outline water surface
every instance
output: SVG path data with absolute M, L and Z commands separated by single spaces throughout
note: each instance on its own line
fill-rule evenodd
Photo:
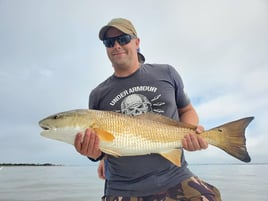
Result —
M 102 195 L 104 182 L 97 177 L 97 166 L 22 166 L 16 167 L 3 167 L 0 171 L 0 201 L 95 201 L 99 201 Z M 268 169 L 268 164 L 259 165 L 254 164 L 238 165 L 228 165 L 191 165 L 190 168 L 194 173 L 207 182 L 215 186 L 220 190 L 224 201 L 267 201 L 268 177 L 266 173 Z

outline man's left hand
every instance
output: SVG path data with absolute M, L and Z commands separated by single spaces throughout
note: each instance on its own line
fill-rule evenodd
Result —
M 183 148 L 188 151 L 195 151 L 203 149 L 207 149 L 208 145 L 207 141 L 197 134 L 203 133 L 204 129 L 203 127 L 199 125 L 196 129 L 196 134 L 190 133 L 184 136 L 184 139 L 182 141 Z

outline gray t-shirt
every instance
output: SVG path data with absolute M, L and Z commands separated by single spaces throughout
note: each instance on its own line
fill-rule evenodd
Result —
M 185 93 L 182 79 L 176 70 L 172 66 L 159 64 L 144 64 L 134 73 L 127 77 L 121 77 L 111 76 L 92 91 L 89 98 L 89 108 L 93 109 L 114 111 L 123 113 L 127 115 L 139 115 L 148 112 L 155 112 L 169 117 L 178 120 L 178 109 L 186 106 L 190 103 L 189 99 Z M 178 184 L 183 180 L 193 175 L 187 167 L 187 163 L 184 158 L 184 153 L 181 158 L 182 166 L 179 168 L 158 154 L 150 154 L 141 156 L 115 157 L 108 155 L 106 164 L 108 172 L 106 195 L 131 196 L 144 196 L 162 192 Z

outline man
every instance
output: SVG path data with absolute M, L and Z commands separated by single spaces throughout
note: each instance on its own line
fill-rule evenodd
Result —
M 174 68 L 169 65 L 151 64 L 143 64 L 145 59 L 139 51 L 140 40 L 132 23 L 126 19 L 120 18 L 116 18 L 111 21 L 99 31 L 99 37 L 103 42 L 106 48 L 107 54 L 111 62 L 114 69 L 114 74 L 107 79 L 92 91 L 89 98 L 89 108 L 100 110 L 110 110 L 123 113 L 127 115 L 139 115 L 148 112 L 155 112 L 183 122 L 192 124 L 197 126 L 197 133 L 202 132 L 202 127 L 198 125 L 198 116 L 189 99 L 185 93 L 183 83 L 179 75 Z M 168 201 L 183 200 L 211 200 L 209 201 L 221 200 L 218 190 L 214 187 L 204 182 L 195 176 L 187 167 L 182 149 L 181 163 L 181 167 L 177 167 L 167 160 L 157 154 L 153 154 L 141 156 L 121 157 L 114 157 L 110 155 L 105 155 L 105 168 L 103 162 L 101 162 L 98 170 L 100 176 L 106 179 L 105 195 L 102 200 L 112 201 L 117 200 L 141 201 L 152 200 L 164 200 Z M 95 161 L 101 160 L 104 155 L 99 148 L 99 140 L 95 132 L 87 128 L 83 139 L 81 132 L 76 136 L 75 145 L 76 150 L 81 154 L 86 156 Z M 206 149 L 209 144 L 199 136 L 189 133 L 182 142 L 184 150 L 192 151 Z

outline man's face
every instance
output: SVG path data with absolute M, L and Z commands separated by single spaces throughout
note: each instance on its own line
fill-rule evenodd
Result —
M 119 65 L 131 65 L 133 62 L 133 60 L 137 60 L 137 50 L 139 46 L 139 39 L 137 38 L 133 39 L 130 39 L 132 40 L 128 43 L 124 45 L 120 45 L 116 40 L 113 47 L 110 47 L 106 48 L 107 54 L 113 65 L 115 67 Z M 116 37 L 122 35 L 124 35 L 124 33 L 119 30 L 115 28 L 111 27 L 106 33 L 105 38 L 111 38 Z

